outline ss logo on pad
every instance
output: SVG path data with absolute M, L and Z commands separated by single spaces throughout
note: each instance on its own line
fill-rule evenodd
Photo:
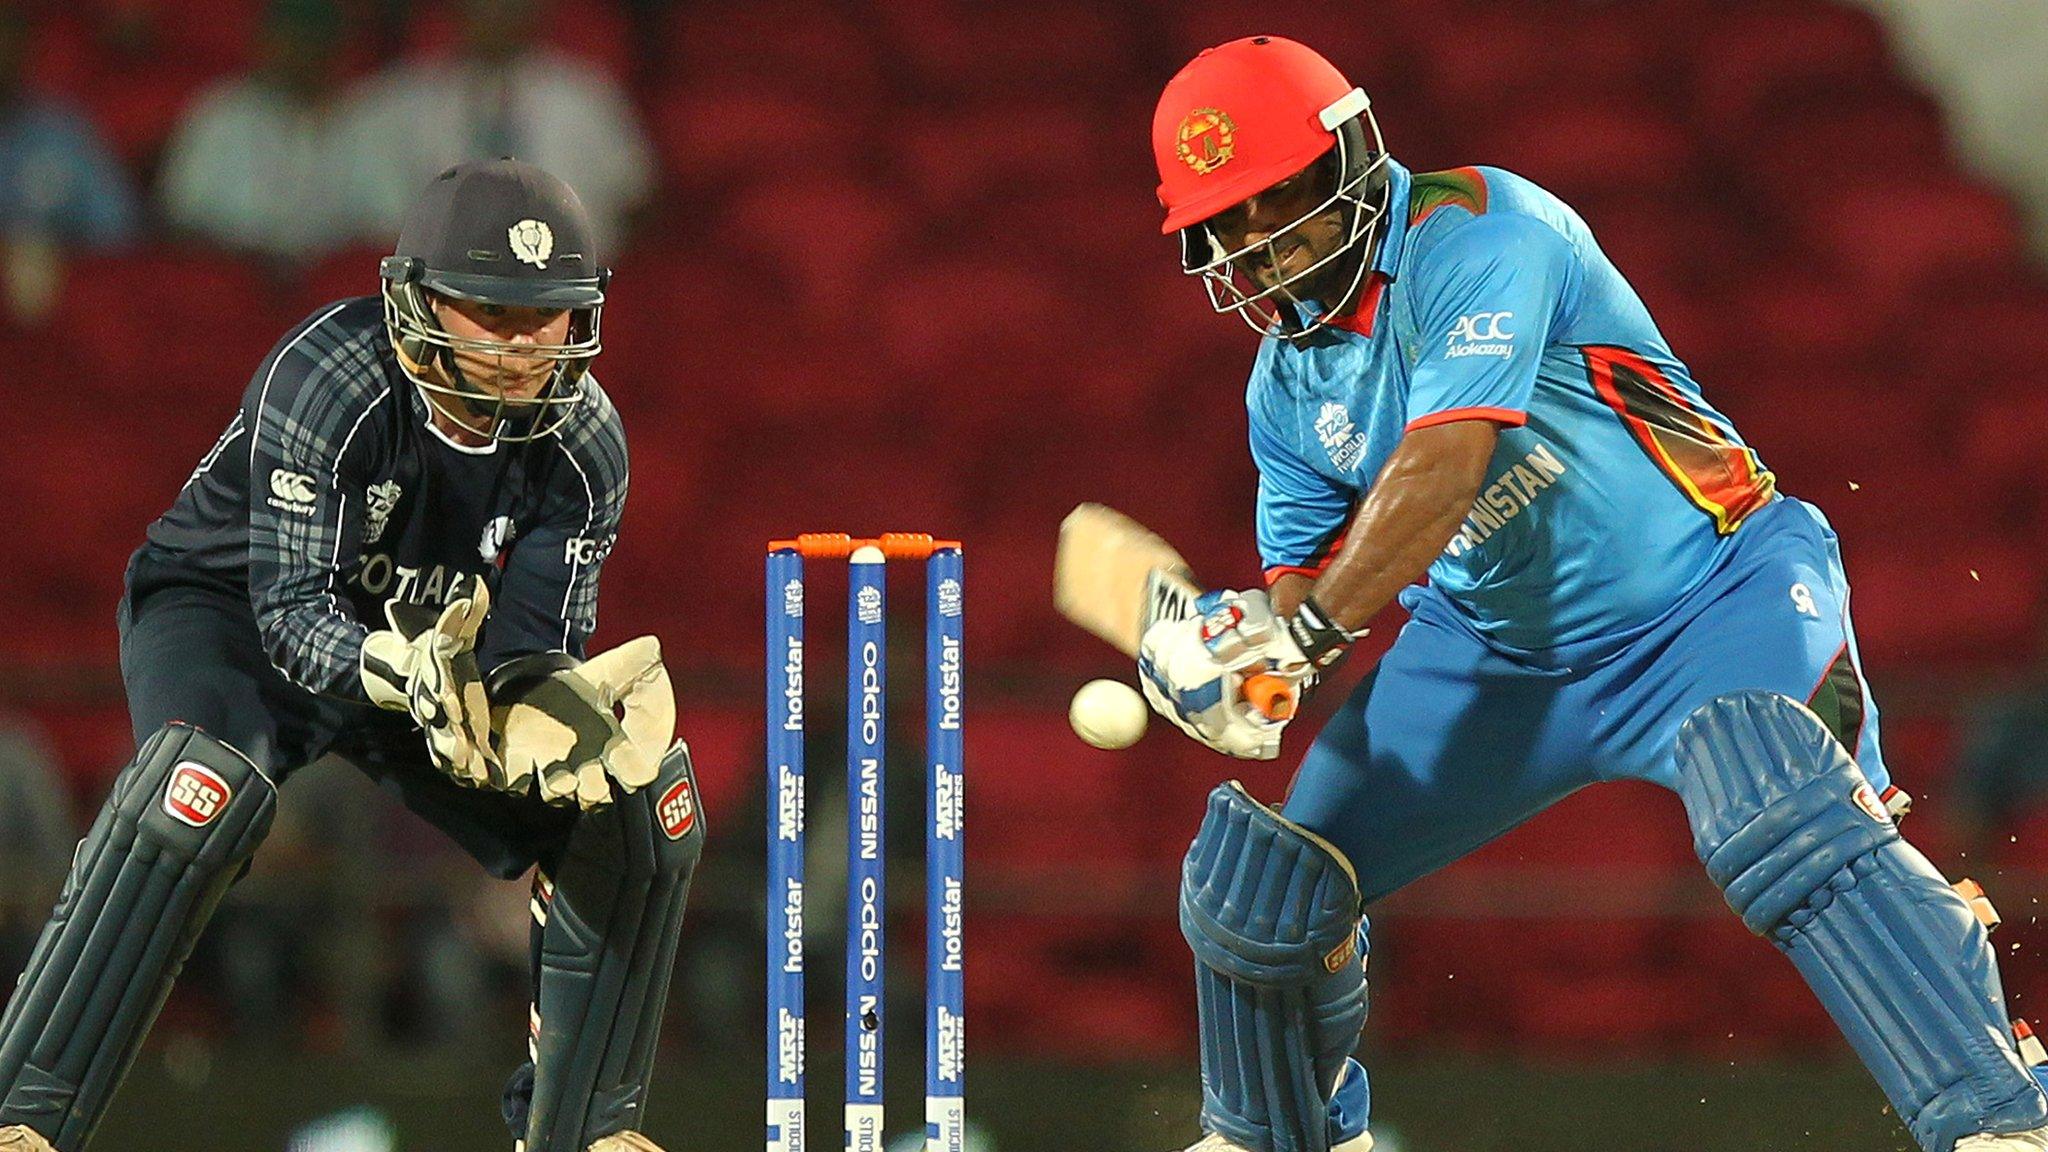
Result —
M 187 761 L 176 765 L 163 800 L 164 811 L 175 819 L 193 828 L 203 828 L 213 821 L 232 795 L 232 789 L 217 773 L 195 762 Z

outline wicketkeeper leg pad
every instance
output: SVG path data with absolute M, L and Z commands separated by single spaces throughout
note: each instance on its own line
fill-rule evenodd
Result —
M 639 1127 L 679 939 L 689 885 L 703 845 L 705 826 L 687 747 L 679 741 L 661 760 L 654 784 L 580 817 L 552 877 L 543 877 L 535 903 L 536 917 L 544 917 L 535 1022 L 533 1087 L 525 1134 L 526 1152 L 582 1152 L 599 1139 Z
M 1743 922 L 1789 957 L 1844 1033 L 1921 1146 L 1929 1152 L 1950 1152 L 1959 1140 L 1974 1134 L 2019 1132 L 2048 1123 L 2048 1100 L 2020 1059 L 2009 1036 L 2002 989 L 1985 928 L 1960 895 L 1918 851 L 1902 840 L 1890 814 L 1849 754 L 1812 713 L 1790 698 L 1760 690 L 1723 695 L 1694 712 L 1681 727 L 1676 746 L 1677 777 L 1699 857 Z
M 276 787 L 248 757 L 197 729 L 173 722 L 151 737 L 117 779 L 109 799 L 78 849 L 60 899 L 0 1023 L 0 1125 L 27 1125 L 66 1152 L 82 1149 L 126 1072 L 202 929 L 271 826 L 276 806 Z
M 1363 1099 L 1348 1100 L 1340 1120 L 1333 1117 L 1332 1100 L 1366 1018 L 1365 930 L 1355 872 L 1343 854 L 1323 839 L 1282 817 L 1232 782 L 1215 789 L 1183 867 L 1180 926 L 1195 955 L 1201 1042 L 1204 1128 L 1256 1152 L 1323 1152 L 1364 1132 Z

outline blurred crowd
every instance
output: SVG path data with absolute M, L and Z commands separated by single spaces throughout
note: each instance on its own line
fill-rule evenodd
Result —
M 249 256 L 285 278 L 350 245 L 386 246 L 416 190 L 446 165 L 463 158 L 516 155 L 555 171 L 576 173 L 576 185 L 607 243 L 620 242 L 654 186 L 654 166 L 644 127 L 615 77 L 548 47 L 540 0 L 464 0 L 454 8 L 453 41 L 445 51 L 421 55 L 401 51 L 407 7 L 328 0 L 271 0 L 262 11 L 248 70 L 215 82 L 185 103 L 162 150 L 125 166 L 84 111 L 70 100 L 43 90 L 32 79 L 39 51 L 36 3 L 13 0 L 0 6 L 0 247 L 7 261 L 6 306 L 17 321 L 35 321 L 49 306 L 65 252 L 128 246 L 148 230 Z M 177 7 L 101 8 L 90 33 L 118 52 L 144 59 L 166 50 L 161 23 L 181 18 Z

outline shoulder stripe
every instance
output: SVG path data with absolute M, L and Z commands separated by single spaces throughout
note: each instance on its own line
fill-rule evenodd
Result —
M 345 301 L 334 306 L 307 325 L 272 357 L 255 409 L 256 419 L 255 431 L 260 432 L 262 416 L 267 406 L 267 396 L 279 366 L 296 346 L 320 326 L 348 305 Z M 250 462 L 252 467 L 259 437 L 253 433 L 250 438 Z
M 1475 215 L 1484 215 L 1488 209 L 1488 186 L 1484 175 L 1476 168 L 1467 166 L 1443 171 L 1416 174 L 1412 179 L 1409 203 L 1409 227 L 1417 226 L 1438 209 L 1448 205 L 1462 207 Z
M 341 528 L 347 523 L 346 492 L 340 489 L 339 470 L 353 439 L 369 415 L 393 393 L 388 383 L 383 390 L 359 415 L 342 441 L 334 459 L 334 466 L 329 475 L 330 488 L 340 492 L 340 502 L 337 509 L 334 545 L 327 568 L 325 596 L 330 614 L 347 621 L 355 619 L 342 606 L 334 586 L 335 577 L 341 566 L 340 553 L 345 532 Z
M 590 535 L 597 516 L 597 505 L 594 492 L 587 474 L 573 451 L 557 436 L 556 443 L 577 473 L 583 484 L 587 503 L 587 511 L 582 535 L 587 539 Z M 582 572 L 582 550 L 578 549 L 567 580 L 560 614 L 563 621 L 563 649 L 567 651 L 573 622 L 571 607 L 577 580 Z

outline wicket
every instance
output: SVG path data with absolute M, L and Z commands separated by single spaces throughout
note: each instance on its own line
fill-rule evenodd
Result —
M 960 545 L 919 534 L 891 533 L 869 540 L 837 534 L 809 534 L 769 543 L 766 565 L 768 817 L 767 1152 L 805 1152 L 804 915 L 804 559 L 849 560 L 847 714 L 848 867 L 845 1038 L 845 1149 L 849 1152 L 882 1152 L 886 929 L 884 808 L 886 699 L 886 562 L 894 558 L 926 561 L 926 1152 L 962 1152 L 964 1145 L 964 794 L 962 790 L 964 639 L 963 563 Z

